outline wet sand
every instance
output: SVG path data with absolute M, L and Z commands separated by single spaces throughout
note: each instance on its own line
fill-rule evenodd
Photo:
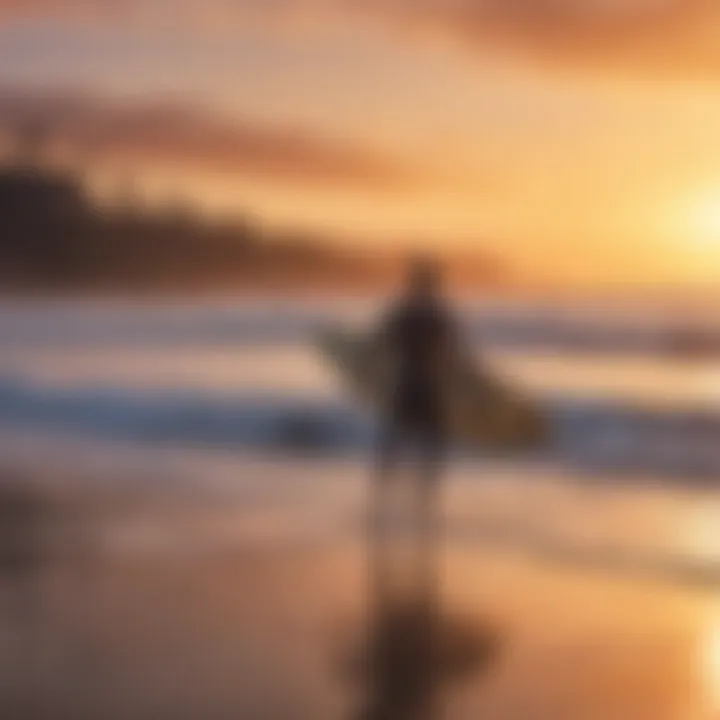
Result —
M 187 719 L 357 720 L 367 702 L 367 688 L 350 660 L 371 639 L 373 623 L 362 506 L 365 491 L 359 473 L 340 484 L 326 472 L 296 473 L 286 465 L 284 484 L 277 490 L 279 468 L 251 466 L 232 488 L 155 490 L 120 483 L 72 492 L 6 476 L 0 500 L 0 526 L 4 549 L 0 572 L 0 709 L 7 720 L 140 720 Z M 713 586 L 627 573 L 493 545 L 448 525 L 439 545 L 439 627 L 471 639 L 494 638 L 490 653 L 444 682 L 438 719 L 520 720 L 711 720 L 720 709 L 720 598 Z M 467 499 L 461 483 L 448 489 L 448 513 L 455 518 Z

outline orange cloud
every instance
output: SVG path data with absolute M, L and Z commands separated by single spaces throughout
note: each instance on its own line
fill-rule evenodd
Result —
M 400 163 L 366 148 L 320 136 L 308 130 L 241 119 L 234 121 L 216 118 L 209 113 L 178 104 L 155 102 L 109 102 L 74 93 L 32 94 L 7 88 L 0 91 L 0 127 L 6 134 L 39 127 L 47 138 L 88 157 L 100 160 L 119 158 L 134 161 L 140 165 L 181 165 L 201 170 L 295 182 L 342 183 L 366 186 L 390 186 L 412 182 L 414 173 Z
M 713 0 L 421 0 L 362 0 L 365 8 L 369 3 L 376 12 L 383 13 L 399 27 L 416 27 L 455 39 L 473 50 L 504 49 L 535 60 L 593 64 L 643 66 L 647 69 L 701 69 L 720 70 L 720 4 Z
M 720 72 L 720 4 L 715 0 L 0 0 L 0 23 L 19 19 L 42 18 L 60 22 L 103 20 L 142 26 L 208 28 L 231 32 L 252 22 L 285 24 L 312 18 L 320 22 L 354 23 L 360 18 L 396 29 L 402 35 L 416 36 L 418 32 L 442 36 L 478 53 L 499 51 L 538 62 L 552 62 L 570 69 L 587 66 L 681 72 Z

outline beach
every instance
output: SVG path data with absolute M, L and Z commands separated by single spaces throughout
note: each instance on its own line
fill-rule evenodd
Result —
M 357 720 L 369 692 L 352 661 L 372 635 L 375 591 L 368 575 L 367 511 L 373 423 L 311 350 L 311 329 L 329 318 L 316 308 L 212 306 L 189 313 L 187 306 L 149 305 L 143 311 L 71 304 L 4 308 L 0 315 L 3 345 L 0 422 L 1 637 L 0 707 L 12 720 L 214 718 Z M 597 442 L 595 429 L 567 436 L 543 457 L 495 459 L 455 455 L 442 494 L 442 528 L 433 545 L 439 635 L 476 649 L 479 638 L 493 638 L 482 653 L 472 653 L 457 677 L 437 673 L 444 718 L 502 720 L 712 720 L 720 710 L 719 499 L 710 472 L 682 466 L 692 434 L 674 448 L 673 472 L 654 472 L 647 433 L 632 447 Z M 556 428 L 578 428 L 567 412 L 600 408 L 605 426 L 650 417 L 651 425 L 680 421 L 702 392 L 696 373 L 619 359 L 609 377 L 558 351 L 553 358 L 514 355 L 513 371 L 531 388 L 548 387 L 547 402 L 557 403 Z M 343 323 L 367 316 L 367 306 L 340 310 Z
M 3 671 L 0 697 L 8 717 L 53 718 L 352 718 L 358 691 L 343 662 L 366 632 L 368 612 L 363 524 L 364 473 L 356 467 L 319 465 L 299 472 L 290 464 L 261 461 L 216 466 L 207 487 L 189 482 L 195 468 L 186 466 L 184 489 L 163 490 L 160 479 L 142 484 L 109 477 L 93 491 L 78 492 L 80 480 L 68 481 L 64 493 L 48 481 L 30 497 L 48 508 L 35 523 L 25 524 L 17 558 L 6 558 L 2 574 Z M 720 681 L 720 602 L 711 584 L 655 574 L 640 566 L 619 573 L 612 565 L 588 567 L 581 559 L 538 553 L 482 535 L 483 522 L 468 523 L 463 509 L 478 491 L 475 480 L 454 475 L 446 493 L 446 527 L 441 540 L 440 612 L 479 633 L 491 632 L 497 641 L 490 659 L 447 692 L 448 718 L 561 718 L 704 719 L 716 716 Z

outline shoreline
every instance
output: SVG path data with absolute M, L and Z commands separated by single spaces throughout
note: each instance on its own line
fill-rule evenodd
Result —
M 330 300 L 353 301 L 373 301 L 395 296 L 399 284 L 390 280 L 373 283 L 333 282 L 308 283 L 281 280 L 277 282 L 172 284 L 151 286 L 114 285 L 79 285 L 74 287 L 0 286 L 0 302 L 94 301 L 99 302 L 186 302 L 190 300 L 217 302 L 240 301 L 326 301 Z M 476 283 L 448 283 L 447 297 L 454 302 L 503 303 L 509 306 L 526 305 L 539 310 L 561 306 L 602 307 L 610 311 L 633 305 L 638 311 L 657 312 L 707 311 L 708 305 L 715 302 L 716 289 L 700 288 L 648 288 L 616 287 L 590 288 L 529 287 Z

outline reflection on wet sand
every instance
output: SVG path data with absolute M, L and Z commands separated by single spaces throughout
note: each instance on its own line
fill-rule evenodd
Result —
M 492 664 L 498 649 L 498 637 L 492 628 L 469 622 L 449 612 L 443 601 L 441 582 L 441 516 L 436 497 L 422 497 L 409 508 L 409 520 L 400 534 L 390 531 L 382 516 L 386 510 L 382 502 L 376 502 L 368 540 L 369 575 L 368 580 L 368 620 L 358 668 L 362 686 L 359 712 L 353 716 L 353 720 L 434 720 L 442 716 L 444 693 L 452 685 L 466 679 L 478 679 Z
M 440 527 L 421 513 L 366 542 L 350 523 L 308 533 L 308 509 L 320 504 L 326 514 L 332 485 L 303 486 L 310 497 L 307 506 L 267 492 L 269 477 L 258 470 L 246 482 L 254 491 L 208 499 L 199 492 L 182 501 L 170 492 L 160 499 L 145 494 L 122 505 L 115 497 L 96 501 L 88 494 L 70 498 L 9 488 L 0 499 L 0 718 L 18 720 L 446 720 L 713 720 L 719 708 L 718 611 L 711 593 L 613 578 L 574 567 L 558 568 L 494 553 Z M 337 630 L 351 627 L 360 638 L 338 646 Z M 261 520 L 263 531 L 228 536 L 225 529 L 256 527 Z M 338 677 L 337 648 L 343 651 L 342 679 Z M 221 530 L 216 542 L 202 542 Z

